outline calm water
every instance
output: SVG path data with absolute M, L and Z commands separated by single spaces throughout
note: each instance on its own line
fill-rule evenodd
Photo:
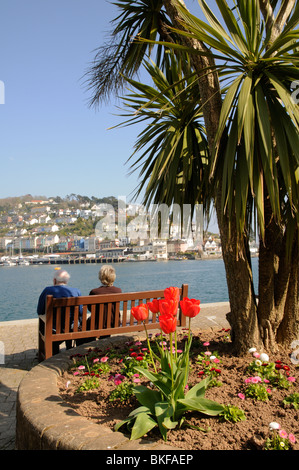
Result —
M 117 276 L 115 285 L 121 287 L 124 292 L 157 289 L 163 289 L 169 286 L 176 286 L 180 287 L 182 283 L 187 283 L 189 287 L 189 297 L 200 299 L 202 303 L 228 301 L 228 296 L 224 265 L 222 259 L 208 260 L 154 262 L 118 263 L 113 264 Z M 45 286 L 51 285 L 55 266 L 51 265 L 38 265 L 36 266 L 22 266 L 0 267 L 0 293 L 1 297 L 0 308 L 0 321 L 5 321 L 37 318 L 36 307 L 40 293 Z M 69 285 L 80 288 L 82 295 L 88 295 L 90 290 L 99 285 L 98 274 L 101 264 L 66 265 L 62 266 L 71 274 Z M 255 282 L 257 278 L 258 258 L 252 259 Z

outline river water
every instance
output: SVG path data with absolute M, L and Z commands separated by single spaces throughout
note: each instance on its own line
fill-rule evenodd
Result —
M 222 259 L 206 260 L 167 261 L 155 262 L 139 262 L 113 263 L 116 273 L 115 285 L 121 288 L 123 292 L 137 291 L 157 289 L 163 289 L 170 286 L 180 287 L 184 282 L 189 285 L 189 297 L 200 299 L 202 303 L 210 303 L 228 301 L 228 296 L 224 264 Z M 0 267 L 0 321 L 31 319 L 37 317 L 36 308 L 39 296 L 44 287 L 51 284 L 55 267 L 54 265 L 31 265 L 25 266 Z M 78 287 L 83 295 L 88 295 L 91 289 L 99 286 L 98 274 L 101 264 L 79 264 L 61 266 L 68 271 L 71 277 L 69 282 L 70 286 Z M 255 286 L 257 282 L 258 259 L 253 257 L 252 261 Z

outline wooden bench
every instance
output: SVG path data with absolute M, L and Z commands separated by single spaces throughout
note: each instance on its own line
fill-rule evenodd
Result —
M 52 347 L 54 342 L 63 342 L 69 340 L 78 340 L 86 338 L 98 338 L 108 335 L 118 335 L 145 330 L 142 322 L 137 322 L 130 312 L 132 307 L 144 303 L 157 299 L 164 298 L 164 290 L 153 290 L 148 291 L 102 295 L 85 296 L 62 298 L 55 298 L 52 296 L 47 296 L 46 305 L 46 314 L 39 316 L 38 342 L 39 354 L 39 362 L 52 356 Z M 149 311 L 149 316 L 146 321 L 147 329 L 159 329 L 158 315 Z M 188 285 L 184 283 L 180 289 L 180 298 L 188 297 Z M 186 326 L 186 320 L 178 308 L 178 326 Z M 79 327 L 79 307 L 82 306 L 82 322 Z M 70 324 L 70 315 L 71 311 L 75 320 L 72 328 Z M 56 330 L 53 329 L 53 321 L 56 317 Z M 102 326 L 105 317 L 107 323 L 106 328 Z M 114 325 L 111 324 L 112 314 L 115 318 Z M 98 325 L 95 324 L 98 318 Z

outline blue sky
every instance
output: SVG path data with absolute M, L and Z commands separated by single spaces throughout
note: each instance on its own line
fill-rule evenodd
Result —
M 126 162 L 132 151 L 138 131 L 137 127 L 107 130 L 121 121 L 113 98 L 109 104 L 96 109 L 88 107 L 89 94 L 84 86 L 83 76 L 94 57 L 96 48 L 103 43 L 111 27 L 110 23 L 118 11 L 115 6 L 105 0 L 3 0 L 1 6 L 0 33 L 0 80 L 5 84 L 5 103 L 0 105 L 0 150 L 1 172 L 0 198 L 27 194 L 64 197 L 72 193 L 98 197 L 111 196 L 126 196 L 128 201 L 137 184 L 137 173 L 128 177 L 129 167 Z M 196 0 L 187 0 L 186 5 L 199 14 L 200 10 Z

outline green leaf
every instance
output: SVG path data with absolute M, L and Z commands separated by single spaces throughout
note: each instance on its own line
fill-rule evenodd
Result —
M 239 87 L 241 83 L 244 78 L 243 74 L 238 76 L 234 81 L 229 87 L 222 105 L 220 117 L 217 132 L 215 138 L 215 148 L 214 148 L 212 164 L 211 169 L 211 175 L 213 175 L 215 168 L 219 150 L 220 148 L 220 142 L 227 124 L 229 117 L 232 112 Z
M 150 416 L 146 413 L 139 413 L 136 417 L 136 419 L 134 425 L 132 429 L 130 440 L 135 440 L 141 438 L 157 425 L 156 421 Z
M 178 402 L 182 404 L 189 410 L 194 410 L 207 415 L 212 416 L 216 416 L 223 411 L 224 407 L 220 404 L 211 400 L 204 398 L 198 398 L 195 397 L 191 398 L 179 399 Z
M 154 404 L 159 401 L 161 400 L 161 393 L 156 390 L 152 390 L 144 386 L 140 385 L 141 386 L 136 386 L 134 392 L 137 399 L 141 405 L 143 405 L 148 408 L 151 412 L 153 415 L 155 412 L 155 408 Z
M 173 408 L 169 403 L 165 402 L 159 402 L 155 404 L 155 415 L 157 419 L 160 431 L 162 436 L 165 441 L 167 440 L 167 430 L 170 429 L 174 429 L 178 423 L 179 422 L 175 422 L 171 421 L 171 417 L 173 417 Z
M 216 0 L 216 2 L 224 20 L 229 31 L 236 44 L 240 51 L 244 54 L 247 52 L 247 48 L 246 41 L 239 26 L 237 21 L 228 5 L 227 5 L 226 1 L 222 0 Z
M 156 374 L 152 373 L 149 371 L 140 367 L 135 367 L 136 371 L 141 373 L 151 381 L 163 394 L 166 398 L 168 397 L 171 391 L 170 386 L 169 388 L 170 381 L 167 377 L 163 377 L 163 375 L 161 374 Z
M 219 39 L 222 40 L 224 37 L 227 41 L 232 42 L 231 39 L 219 21 L 214 14 L 210 9 L 207 4 L 204 0 L 198 0 L 199 3 L 203 11 L 205 16 L 215 31 L 217 31 Z
M 146 413 L 150 414 L 151 413 L 151 409 L 149 407 L 145 406 L 141 406 L 139 407 L 134 410 L 130 412 L 129 417 L 135 417 L 137 414 L 142 413 Z
M 247 75 L 244 79 L 242 84 L 238 98 L 238 103 L 237 107 L 238 113 L 238 140 L 240 143 L 241 135 L 243 133 L 244 123 L 246 118 L 248 106 L 248 101 L 249 103 L 251 93 L 252 85 L 252 77 L 251 75 Z
M 188 391 L 185 397 L 187 399 L 195 398 L 199 398 L 204 397 L 205 392 L 211 380 L 209 377 L 207 377 L 199 382 Z

